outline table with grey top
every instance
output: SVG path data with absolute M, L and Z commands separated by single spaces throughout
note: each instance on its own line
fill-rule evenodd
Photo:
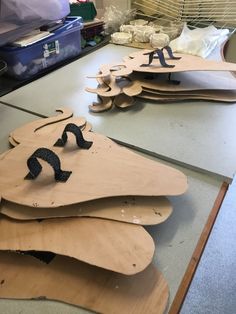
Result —
M 223 181 L 232 181 L 236 166 L 236 140 L 234 135 L 236 122 L 236 108 L 234 104 L 216 103 L 204 101 L 187 101 L 178 103 L 160 104 L 139 100 L 134 108 L 124 111 L 114 108 L 110 111 L 98 114 L 89 112 L 88 105 L 96 100 L 96 95 L 85 92 L 85 86 L 96 87 L 95 80 L 87 79 L 88 75 L 96 73 L 100 64 L 118 61 L 124 56 L 137 49 L 111 45 L 107 45 L 93 53 L 51 73 L 46 76 L 0 98 L 0 102 L 6 104 L 0 106 L 3 113 L 5 126 L 1 124 L 1 147 L 7 147 L 7 136 L 10 127 L 17 127 L 33 117 L 54 115 L 57 108 L 68 107 L 72 109 L 75 116 L 84 116 L 93 126 L 93 130 L 103 134 L 127 146 L 134 148 L 149 158 L 168 164 L 181 170 L 188 176 L 189 188 L 184 195 L 170 198 L 174 208 L 172 216 L 162 225 L 147 228 L 157 244 L 157 248 L 154 260 L 155 265 L 163 272 L 170 286 L 170 293 L 169 308 L 172 303 L 202 231 L 222 185 Z M 0 312 L 14 314 L 19 312 L 26 313 L 83 313 L 84 310 L 55 302 L 29 301 L 10 301 L 0 300 Z M 187 308 L 187 303 L 184 303 L 183 310 Z
M 187 192 L 183 195 L 169 198 L 173 206 L 173 213 L 169 219 L 164 223 L 160 225 L 149 227 L 147 229 L 153 237 L 156 244 L 156 252 L 154 258 L 154 263 L 164 275 L 168 282 L 170 290 L 169 308 L 173 300 L 177 290 L 180 284 L 199 238 L 219 192 L 222 184 L 222 179 L 216 176 L 211 176 L 162 161 L 149 155 L 144 155 L 148 158 L 171 165 L 182 171 L 187 175 L 189 187 Z M 28 301 L 0 300 L 0 312 L 9 314 L 22 313 L 26 314 L 53 313 L 87 313 L 82 309 L 56 302 L 46 301 Z M 39 118 L 33 115 L 11 107 L 1 104 L 0 107 L 1 119 L 0 130 L 1 137 L 0 148 L 1 154 L 9 148 L 8 141 L 8 133 L 21 125 Z
M 236 128 L 236 106 L 232 104 L 206 101 L 188 101 L 164 104 L 159 104 L 148 101 L 138 100 L 135 106 L 127 110 L 121 110 L 114 108 L 110 111 L 102 113 L 90 113 L 88 106 L 97 100 L 96 95 L 85 91 L 86 87 L 96 87 L 96 80 L 87 78 L 87 76 L 96 74 L 100 65 L 105 63 L 120 62 L 124 56 L 137 49 L 109 44 L 94 52 L 27 85 L 0 98 L 0 101 L 5 102 L 27 111 L 46 116 L 54 115 L 57 108 L 62 107 L 70 107 L 76 116 L 84 116 L 93 126 L 94 131 L 104 134 L 109 137 L 165 160 L 178 163 L 184 166 L 207 173 L 218 175 L 229 183 L 235 174 L 236 146 L 236 139 L 234 135 Z M 234 77 L 228 72 L 221 72 L 224 77 Z

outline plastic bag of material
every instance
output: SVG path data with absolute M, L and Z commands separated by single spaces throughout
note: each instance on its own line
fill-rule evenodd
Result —
M 28 23 L 32 21 L 38 20 L 53 21 L 61 19 L 68 15 L 70 11 L 69 0 L 43 0 L 45 1 L 39 0 L 0 0 L 0 22 L 5 21 L 18 24 L 21 23 Z
M 214 49 L 222 44 L 222 41 L 226 40 L 226 36 L 230 33 L 228 29 L 218 29 L 212 25 L 204 28 L 197 28 L 192 30 L 188 28 L 186 24 L 185 24 L 181 34 L 179 37 L 175 39 L 170 42 L 170 46 L 174 52 L 186 53 L 199 56 L 203 58 L 207 58 Z
M 115 32 L 118 32 L 121 25 L 126 23 L 133 19 L 136 13 L 136 10 L 129 10 L 123 11 L 114 6 L 109 6 L 107 7 L 106 7 L 103 19 L 105 24 L 105 28 L 104 26 L 105 32 L 107 34 L 111 34 Z

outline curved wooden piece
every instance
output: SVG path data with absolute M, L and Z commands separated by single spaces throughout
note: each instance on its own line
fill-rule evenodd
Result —
M 130 97 L 135 96 L 141 93 L 142 91 L 142 87 L 140 83 L 141 82 L 135 81 L 131 81 L 129 82 L 128 82 L 126 86 L 122 88 L 123 93 Z
M 99 94 L 100 90 L 100 89 L 99 85 L 97 88 L 93 88 L 87 87 L 86 86 L 85 91 L 92 93 Z M 107 91 L 109 90 L 109 88 L 108 86 L 107 89 L 104 90 Z
M 181 100 L 185 100 L 186 98 L 182 96 L 181 97 L 169 96 L 164 96 L 156 95 L 152 93 L 143 92 L 137 96 L 138 98 L 142 99 L 146 99 L 151 100 L 162 103 L 173 102 L 177 102 Z
M 117 65 L 117 64 L 113 63 L 115 64 L 105 64 L 100 66 L 99 69 L 99 73 L 95 75 L 91 75 L 86 77 L 89 78 L 96 78 L 97 80 L 101 78 L 105 78 L 109 76 L 110 76 L 111 72 L 110 74 L 110 69 Z
M 104 77 L 96 77 L 96 79 L 98 83 L 98 84 L 97 88 L 90 88 L 88 87 L 84 89 L 87 91 L 93 93 L 97 93 L 98 89 L 100 91 L 105 91 L 103 92 L 109 91 L 110 87 L 109 88 L 110 76 L 111 75 Z M 100 74 L 102 73 L 97 73 Z
M 8 138 L 8 140 L 10 144 L 10 145 L 14 147 L 18 145 L 19 143 L 14 140 L 14 137 L 13 139 L 10 135 Z
M 61 114 L 53 117 L 45 118 L 34 121 L 27 124 L 14 130 L 14 131 L 10 133 L 10 137 L 17 143 L 19 143 L 27 137 L 34 136 L 34 133 L 39 131 L 41 128 L 45 128 L 47 125 L 48 127 L 52 124 L 60 122 L 64 120 L 67 120 L 73 116 L 73 112 L 70 109 L 66 108 L 61 108 L 63 109 L 58 109 L 55 111 L 60 112 L 61 112 Z
M 152 51 L 150 50 L 143 50 L 130 54 L 131 59 L 124 61 L 125 68 L 117 71 L 113 71 L 111 75 L 118 76 L 125 76 L 133 72 L 133 71 L 149 73 L 169 73 L 191 71 L 236 71 L 236 64 L 222 61 L 207 60 L 200 57 L 186 54 L 176 54 L 176 57 L 181 58 L 180 60 L 172 59 L 169 58 L 167 53 L 164 54 L 165 58 L 170 66 L 175 66 L 172 68 L 166 67 L 162 67 L 158 59 L 154 59 L 151 65 L 146 67 L 141 66 L 144 64 L 148 64 L 149 60 L 149 55 L 144 55 Z
M 126 95 L 127 94 L 121 94 L 117 96 L 114 99 L 114 104 L 119 108 L 123 108 L 121 109 L 127 108 L 133 106 L 134 102 L 134 98 Z
M 104 89 L 106 87 L 108 91 L 109 88 L 106 83 L 106 81 L 104 77 L 96 77 L 96 82 L 97 80 L 98 85 L 103 86 L 104 84 Z M 97 73 L 100 74 L 102 73 Z
M 113 104 L 113 101 L 111 97 L 107 97 L 99 96 L 100 103 L 95 103 L 94 101 L 93 105 L 89 105 L 89 110 L 92 112 L 98 113 L 99 112 L 103 112 L 108 110 L 112 108 Z
M 114 196 L 151 196 L 178 195 L 184 193 L 187 188 L 187 178 L 183 173 L 173 168 L 141 156 L 113 142 L 113 141 L 102 135 L 91 132 L 83 132 L 85 140 L 93 142 L 92 148 L 85 150 L 77 149 L 73 138 L 64 148 L 51 146 L 61 134 L 57 132 L 50 134 L 50 137 L 42 136 L 37 138 L 37 141 L 25 141 L 10 151 L 0 162 L 0 188 L 2 198 L 9 201 L 23 205 L 35 207 L 58 207 L 87 201 L 95 199 L 104 198 Z M 28 171 L 26 161 L 39 146 L 51 149 L 56 153 L 60 159 L 62 170 L 73 171 L 66 183 L 56 183 L 52 175 L 52 171 L 46 165 L 38 177 L 34 180 L 23 180 Z
M 185 96 L 202 97 L 205 99 L 213 100 L 230 101 L 235 102 L 236 100 L 236 90 L 206 90 L 208 89 L 203 90 L 199 90 L 180 92 L 173 93 L 149 89 L 147 88 L 143 88 L 143 91 L 146 92 L 151 93 L 162 96 Z
M 52 133 L 62 133 L 66 125 L 70 123 L 75 124 L 82 130 L 84 130 L 86 127 L 86 119 L 83 117 L 73 117 L 66 120 L 55 123 L 48 125 L 45 126 L 41 128 L 37 131 L 34 133 L 38 136 L 47 136 Z
M 172 207 L 167 198 L 163 197 L 118 197 L 112 198 L 103 199 L 72 205 L 56 208 L 43 208 L 36 210 L 31 207 L 19 205 L 5 201 L 0 202 L 0 212 L 9 217 L 20 220 L 30 220 L 63 217 L 93 217 L 119 221 L 143 225 L 155 225 L 163 222 L 172 214 Z
M 105 92 L 109 90 L 109 86 L 107 85 L 103 82 L 102 84 L 99 84 L 97 88 L 102 91 Z
M 85 118 L 74 118 L 72 117 L 67 120 L 59 121 L 52 124 L 49 124 L 44 126 L 35 132 L 34 133 L 26 132 L 25 134 L 22 132 L 16 132 L 16 134 L 17 140 L 21 142 L 25 140 L 31 139 L 35 137 L 36 141 L 38 136 L 47 136 L 53 132 L 57 131 L 55 130 L 61 130 L 58 132 L 62 132 L 65 127 L 68 123 L 73 123 L 80 127 L 82 131 L 91 131 L 92 127 L 92 125 L 91 124 L 86 122 Z M 16 142 L 15 139 L 10 136 L 8 139 L 10 144 L 15 147 L 20 143 Z M 23 127 L 22 130 L 24 129 Z
M 132 276 L 126 276 L 91 266 L 63 256 L 57 256 L 48 264 L 43 263 L 31 256 L 21 255 L 16 253 L 0 252 L 1 283 L 0 298 L 23 299 L 36 299 L 43 296 L 47 299 L 52 300 L 56 300 L 88 309 L 98 313 L 109 314 L 120 314 L 122 308 L 122 313 L 137 314 L 149 313 L 150 314 L 164 314 L 167 305 L 169 292 L 167 283 L 162 274 L 152 265 L 151 265 L 142 272 Z
M 229 103 L 234 103 L 236 100 L 236 92 L 232 91 L 230 91 L 223 93 L 219 93 L 215 95 L 214 93 L 206 95 L 202 94 L 203 95 L 191 94 L 185 94 L 187 95 L 181 94 L 177 95 L 175 94 L 171 95 L 173 94 L 168 95 L 152 92 L 145 90 L 140 94 L 135 97 L 153 100 L 162 101 L 170 101 L 191 100 L 200 100 L 219 101 Z
M 106 91 L 99 90 L 98 93 L 99 96 L 108 97 L 112 97 L 120 94 L 121 93 L 121 89 L 117 83 L 116 81 L 116 77 L 115 77 L 111 75 L 110 78 L 108 85 L 109 85 L 109 89 L 110 90 Z
M 110 80 L 104 81 L 104 85 L 108 86 L 107 87 L 106 89 L 102 88 L 99 86 L 96 88 L 88 88 L 84 89 L 88 92 L 95 93 L 100 96 L 109 97 L 113 97 L 123 92 L 125 94 L 130 97 L 135 96 L 141 93 L 142 91 L 142 87 L 140 83 L 136 80 L 137 81 L 132 81 L 124 77 L 121 81 L 117 80 L 117 82 L 114 76 L 110 76 Z
M 12 149 L 10 149 L 0 154 L 0 160 L 2 160 L 6 157 L 8 153 L 10 153 Z M 1 198 L 1 194 L 0 196 Z
M 160 91 L 171 92 L 182 92 L 189 91 L 210 89 L 221 90 L 236 90 L 236 79 L 228 77 L 220 76 L 213 72 L 209 72 L 205 71 L 206 72 L 186 72 L 178 73 L 174 74 L 174 79 L 179 81 L 181 83 L 177 85 L 175 84 L 171 84 L 167 79 L 166 74 L 160 75 L 156 78 L 152 79 L 145 79 L 146 74 L 137 73 L 133 73 L 130 78 L 133 82 L 138 82 L 142 87 L 152 89 L 156 89 Z
M 91 88 L 86 88 L 85 90 L 89 92 L 95 93 L 100 96 L 107 97 L 112 97 L 120 94 L 121 93 L 121 89 L 118 84 L 117 85 L 116 78 L 114 76 L 110 76 L 109 83 L 107 83 L 108 85 L 108 89 L 106 90 L 99 88 L 99 87 L 95 89 Z
M 82 130 L 82 131 L 86 131 L 87 132 L 92 131 L 92 124 L 87 122 L 86 123 L 83 129 Z
M 47 219 L 40 222 L 34 221 L 20 222 L 1 217 L 0 222 L 0 250 L 21 251 L 45 251 L 71 257 L 102 268 L 129 275 L 137 273 L 143 270 L 151 263 L 155 248 L 153 240 L 143 227 L 138 225 L 93 218 L 69 218 Z

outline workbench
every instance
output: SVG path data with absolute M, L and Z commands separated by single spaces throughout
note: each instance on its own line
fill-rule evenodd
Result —
M 133 148 L 147 157 L 172 166 L 184 172 L 188 176 L 189 189 L 184 195 L 169 198 L 173 205 L 174 211 L 170 218 L 163 224 L 147 228 L 157 245 L 154 263 L 167 279 L 170 289 L 169 309 L 178 303 L 174 298 L 177 292 L 184 297 L 181 281 L 185 277 L 187 267 L 190 273 L 189 284 L 193 275 L 224 196 L 227 186 L 224 181 L 232 182 L 236 166 L 236 140 L 234 136 L 236 117 L 236 109 L 235 105 L 207 102 L 189 102 L 165 104 L 156 104 L 142 101 L 138 102 L 135 108 L 122 111 L 115 108 L 111 111 L 98 114 L 90 113 L 87 106 L 96 100 L 96 96 L 85 91 L 85 86 L 96 87 L 96 81 L 85 77 L 96 73 L 100 64 L 117 61 L 136 49 L 112 45 L 108 45 L 82 58 L 0 98 L 1 122 L 1 139 L 0 148 L 2 152 L 8 147 L 7 138 L 10 130 L 40 117 L 54 115 L 56 109 L 62 107 L 70 107 L 74 112 L 75 116 L 84 116 L 93 126 L 94 131 L 105 135 L 128 147 Z M 21 311 L 25 314 L 32 313 L 88 313 L 84 310 L 56 302 L 34 301 L 16 301 L 0 300 L 0 312 L 14 314 Z M 184 304 L 183 310 L 188 306 Z
M 96 87 L 96 80 L 87 78 L 87 76 L 96 74 L 100 64 L 120 62 L 124 56 L 137 49 L 110 44 L 80 59 L 4 96 L 0 100 L 33 113 L 48 116 L 54 115 L 56 109 L 60 107 L 70 107 L 76 116 L 85 116 L 93 125 L 94 130 L 120 142 L 125 143 L 159 158 L 178 163 L 196 170 L 219 175 L 229 183 L 232 179 L 235 171 L 236 149 L 236 139 L 234 135 L 236 127 L 236 108 L 233 104 L 205 101 L 191 101 L 163 104 L 158 104 L 148 101 L 138 101 L 133 109 L 121 111 L 115 108 L 110 111 L 98 114 L 90 113 L 88 107 L 93 101 L 97 101 L 96 95 L 85 91 L 85 87 Z

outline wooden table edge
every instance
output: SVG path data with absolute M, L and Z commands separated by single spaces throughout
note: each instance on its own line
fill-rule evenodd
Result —
M 168 314 L 175 314 L 180 312 L 182 306 L 193 278 L 198 266 L 200 260 L 214 224 L 227 191 L 230 184 L 224 182 L 223 183 L 218 194 L 207 220 L 194 251 L 191 258 L 184 275 L 178 289 L 169 311 Z

